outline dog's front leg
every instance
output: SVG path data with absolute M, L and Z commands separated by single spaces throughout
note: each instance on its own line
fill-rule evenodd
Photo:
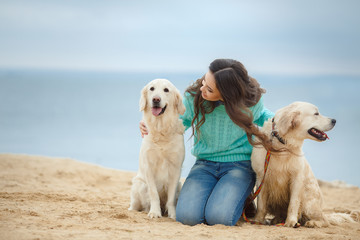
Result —
M 288 227 L 293 227 L 297 224 L 298 220 L 298 216 L 300 205 L 300 193 L 302 189 L 303 185 L 303 181 L 302 174 L 298 173 L 297 174 L 293 179 L 293 180 L 290 184 L 290 200 L 287 213 L 287 217 L 285 222 L 285 226 Z
M 168 217 L 174 219 L 175 221 L 176 217 L 176 207 L 175 209 L 176 201 L 176 193 L 179 182 L 180 175 L 180 171 L 176 170 L 174 171 L 174 175 L 169 178 L 168 186 L 167 199 L 166 207 L 168 212 Z
M 161 212 L 159 195 L 158 192 L 154 176 L 150 168 L 148 170 L 146 173 L 146 179 L 148 190 L 150 201 L 150 210 L 148 214 L 149 217 L 152 218 L 157 218 L 162 217 Z
M 267 212 L 266 205 L 267 199 L 267 195 L 266 195 L 263 190 L 262 192 L 260 192 L 258 197 L 257 200 L 257 210 L 255 218 L 255 221 L 259 222 L 264 224 L 265 222 L 265 217 Z

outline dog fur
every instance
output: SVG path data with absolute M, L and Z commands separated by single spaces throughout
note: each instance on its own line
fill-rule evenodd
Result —
M 181 186 L 179 182 L 181 171 L 181 167 L 184 160 L 184 126 L 179 118 L 179 114 L 184 114 L 185 110 L 180 93 L 172 83 L 165 79 L 155 79 L 146 85 L 142 90 L 140 101 L 140 111 L 143 111 L 143 118 L 148 130 L 148 135 L 145 135 L 142 142 L 139 159 L 139 169 L 137 174 L 132 181 L 131 196 L 131 202 L 129 210 L 146 211 L 150 218 L 157 218 L 162 216 L 166 211 L 169 218 L 176 219 L 176 213 L 175 208 L 178 194 Z
M 322 194 L 317 181 L 306 159 L 302 150 L 302 146 L 305 139 L 309 139 L 317 141 L 322 141 L 326 140 L 327 136 L 324 132 L 332 129 L 336 122 L 336 120 L 320 115 L 317 107 L 309 103 L 303 102 L 295 102 L 277 111 L 274 118 L 275 130 L 280 138 L 286 143 L 281 143 L 277 138 L 271 135 L 273 131 L 273 125 L 272 120 L 268 120 L 264 125 L 261 131 L 268 135 L 272 140 L 273 146 L 278 149 L 284 148 L 288 151 L 277 153 L 272 153 L 270 161 L 265 177 L 263 186 L 258 197 L 257 205 L 258 209 L 255 220 L 266 224 L 265 217 L 268 214 L 275 216 L 272 220 L 271 224 L 276 224 L 285 221 L 285 226 L 290 227 L 294 227 L 298 222 L 302 225 L 309 227 L 325 227 L 329 225 L 329 220 L 334 224 L 340 221 L 342 217 L 330 216 L 325 216 L 322 210 Z M 266 150 L 262 147 L 254 147 L 251 159 L 253 168 L 256 173 L 257 179 L 256 184 L 258 187 L 264 176 L 264 163 L 266 154 Z M 316 137 L 310 134 L 311 129 L 318 129 L 315 133 Z

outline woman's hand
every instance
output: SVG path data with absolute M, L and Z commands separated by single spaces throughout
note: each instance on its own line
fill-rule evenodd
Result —
M 144 121 L 142 119 L 140 122 L 140 125 L 139 125 L 142 138 L 144 138 L 145 135 L 148 135 L 148 130 L 146 126 Z

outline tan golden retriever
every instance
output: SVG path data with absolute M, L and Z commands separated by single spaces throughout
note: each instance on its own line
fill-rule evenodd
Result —
M 139 162 L 139 169 L 137 174 L 134 178 L 131 190 L 131 202 L 129 210 L 146 211 L 151 219 L 161 217 L 163 213 L 167 212 L 169 218 L 176 219 L 176 214 L 175 207 L 178 194 L 180 187 L 179 180 L 181 172 L 181 168 L 184 158 L 184 126 L 179 118 L 179 114 L 183 114 L 185 110 L 180 93 L 172 83 L 165 79 L 155 79 L 146 85 L 142 91 L 140 101 L 140 111 L 143 111 L 143 120 L 147 127 L 149 134 L 144 136 L 140 151 Z
M 325 132 L 330 130 L 335 126 L 336 120 L 321 115 L 317 107 L 309 103 L 303 102 L 295 102 L 277 111 L 273 120 L 268 120 L 264 125 L 261 131 L 271 136 L 273 145 L 276 149 L 285 148 L 289 151 L 272 154 L 268 168 L 265 177 L 263 187 L 258 197 L 258 210 L 254 220 L 264 223 L 266 214 L 270 214 L 274 216 L 271 223 L 276 224 L 285 221 L 285 226 L 290 227 L 294 227 L 298 222 L 302 225 L 309 227 L 324 227 L 330 224 L 336 224 L 344 219 L 351 221 L 351 217 L 337 216 L 325 216 L 322 209 L 322 194 L 317 181 L 306 159 L 302 150 L 302 146 L 305 139 L 309 139 L 321 142 L 326 140 L 327 136 Z M 253 168 L 257 176 L 257 187 L 264 177 L 264 165 L 266 150 L 262 147 L 254 147 L 251 159 Z

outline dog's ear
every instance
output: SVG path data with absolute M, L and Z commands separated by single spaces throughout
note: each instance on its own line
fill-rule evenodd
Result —
M 141 94 L 141 95 L 139 103 L 139 109 L 140 111 L 144 111 L 147 106 L 147 86 L 146 86 L 142 89 Z
M 175 108 L 176 108 L 178 113 L 181 115 L 183 115 L 185 111 L 185 107 L 182 101 L 182 97 L 179 91 L 177 89 L 175 92 Z
M 300 120 L 299 118 L 300 112 L 292 109 L 283 109 L 277 113 L 275 117 L 276 121 L 276 128 L 280 135 L 284 135 L 289 132 L 289 131 L 294 129 L 300 124 Z
M 291 119 L 292 117 L 291 125 L 290 129 L 295 129 L 300 123 L 300 113 L 299 111 L 295 111 L 291 113 Z

